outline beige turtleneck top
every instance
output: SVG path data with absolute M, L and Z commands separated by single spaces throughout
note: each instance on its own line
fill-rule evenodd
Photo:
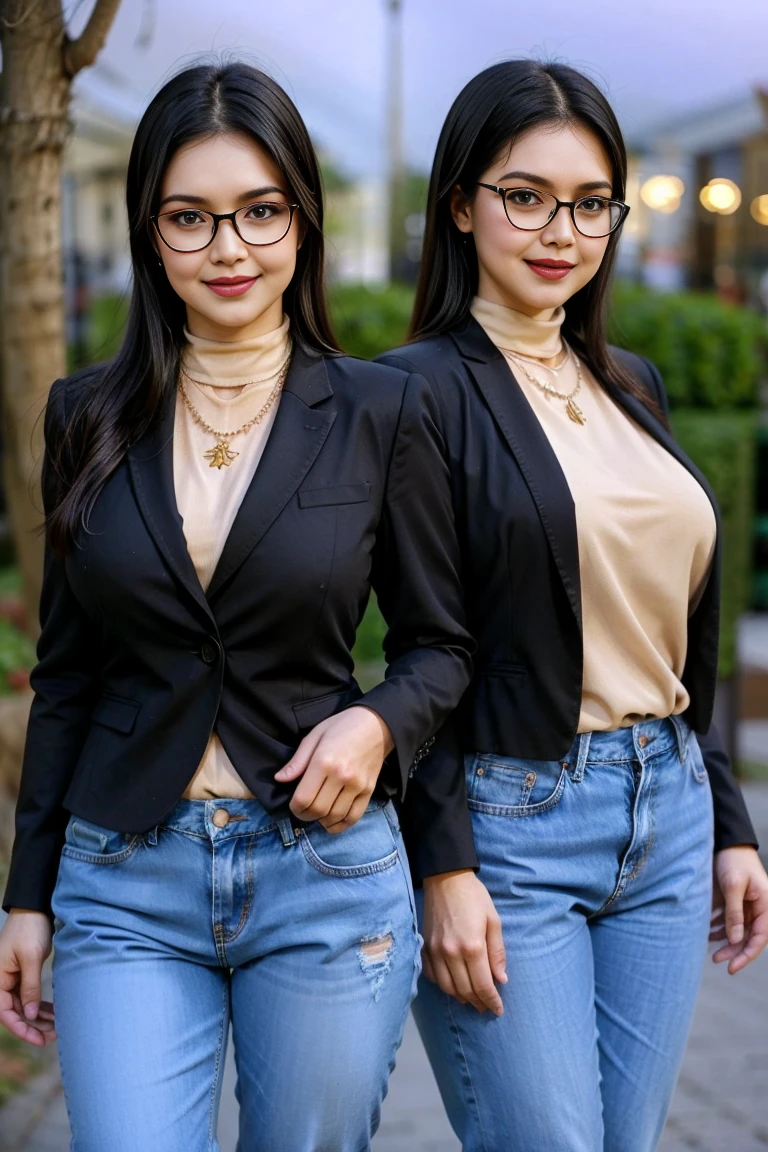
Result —
M 579 732 L 616 729 L 646 718 L 662 718 L 685 711 L 690 700 L 681 680 L 687 652 L 687 620 L 703 588 L 714 551 L 716 526 L 713 508 L 704 490 L 685 468 L 621 409 L 582 366 L 583 383 L 576 399 L 587 421 L 579 426 L 568 417 L 564 401 L 549 396 L 528 379 L 519 362 L 505 353 L 515 378 L 541 424 L 558 459 L 574 499 L 578 538 L 582 603 L 584 670 Z M 559 332 L 565 312 L 559 308 L 551 318 L 531 318 L 505 307 L 476 297 L 470 311 L 500 350 L 510 349 L 540 359 L 557 357 L 563 349 Z M 534 363 L 524 362 L 528 372 L 567 395 L 578 383 L 573 361 L 554 375 Z
M 279 397 L 261 422 L 244 433 L 230 439 L 230 451 L 239 453 L 229 466 L 215 467 L 204 457 L 217 441 L 196 422 L 178 391 L 176 403 L 173 454 L 175 494 L 189 553 L 203 588 L 207 589 L 239 508 L 261 458 L 279 403 Z M 224 343 L 198 338 L 185 331 L 187 342 L 182 364 L 184 387 L 191 402 L 209 426 L 224 431 L 236 429 L 254 417 L 267 402 L 290 352 L 289 321 L 287 317 L 279 329 L 244 342 Z M 254 797 L 234 768 L 215 733 L 211 737 L 202 760 L 184 794 L 185 799 L 248 798 Z

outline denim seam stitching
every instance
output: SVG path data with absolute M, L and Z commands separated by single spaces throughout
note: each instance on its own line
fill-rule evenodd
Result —
M 545 800 L 532 805 L 494 805 L 468 798 L 468 805 L 470 809 L 484 814 L 507 816 L 517 818 L 536 815 L 549 810 L 557 805 L 562 797 L 568 774 L 568 770 L 563 768 L 555 788 L 551 795 Z
M 247 878 L 246 895 L 238 924 L 232 933 L 225 932 L 222 924 L 222 937 L 225 944 L 232 943 L 239 935 L 242 931 L 248 919 L 253 901 L 253 874 L 250 866 L 251 848 L 250 843 L 246 849 L 246 874 Z
M 213 1149 L 215 1145 L 214 1113 L 221 1067 L 221 1059 L 225 1030 L 225 1024 L 227 1016 L 227 1006 L 229 991 L 225 982 L 222 992 L 222 1008 L 217 1045 L 215 1055 L 214 1072 L 210 1100 L 208 1133 L 209 1149 Z
M 399 856 L 399 852 L 397 848 L 391 853 L 380 860 L 363 865 L 346 867 L 329 865 L 317 854 L 309 841 L 305 831 L 301 830 L 298 838 L 301 844 L 303 853 L 308 863 L 318 871 L 329 876 L 341 878 L 355 878 L 382 872 L 394 866 Z
M 104 866 L 121 863 L 133 854 L 141 840 L 141 835 L 137 834 L 127 847 L 116 853 L 102 854 L 92 854 L 68 844 L 62 845 L 62 855 L 83 862 Z
M 485 1136 L 482 1118 L 465 1050 L 462 1041 L 461 1034 L 454 1016 L 451 997 L 443 992 L 446 1002 L 450 1026 L 458 1043 L 460 1053 L 471 1094 L 478 1125 L 480 1138 L 482 1145 L 480 1152 L 487 1152 L 488 1147 Z

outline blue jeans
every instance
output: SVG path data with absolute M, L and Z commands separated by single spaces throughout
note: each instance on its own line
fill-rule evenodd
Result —
M 156 830 L 129 837 L 71 817 L 53 901 L 55 917 L 54 995 L 62 1076 L 72 1132 L 71 1152 L 211 1152 L 219 1148 L 215 1137 L 223 1056 L 231 1017 L 237 1069 L 241 1152 L 360 1152 L 370 1146 L 416 984 L 420 945 L 406 863 L 393 805 L 372 804 L 356 826 L 332 836 L 317 823 L 294 829 L 289 821 L 275 821 L 256 800 L 180 801 Z
M 706 952 L 711 899 L 712 853 L 712 808 L 707 776 L 695 737 L 681 718 L 637 723 L 633 728 L 579 736 L 564 762 L 529 761 L 485 755 L 467 757 L 467 781 L 481 872 L 503 922 L 509 983 L 501 989 L 505 1013 L 500 1019 L 461 1005 L 424 979 L 413 1009 L 453 1127 L 466 1152 L 646 1152 L 657 1146 L 684 1051 Z

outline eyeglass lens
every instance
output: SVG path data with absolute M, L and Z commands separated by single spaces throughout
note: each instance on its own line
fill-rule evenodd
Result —
M 557 207 L 557 199 L 549 193 L 522 188 L 508 190 L 504 198 L 505 210 L 511 224 L 523 230 L 534 230 L 544 227 L 552 217 Z M 576 227 L 583 235 L 594 238 L 607 235 L 621 223 L 622 213 L 620 204 L 596 196 L 582 198 L 576 202 L 573 212 Z
M 188 252 L 200 250 L 209 244 L 214 233 L 215 219 L 210 213 L 194 208 L 187 208 L 178 211 L 162 214 L 157 217 L 157 226 L 163 240 L 174 250 Z M 245 242 L 252 245 L 266 245 L 275 243 L 285 236 L 291 224 L 291 208 L 286 204 L 270 202 L 260 202 L 241 209 L 236 213 L 235 219 L 237 232 Z

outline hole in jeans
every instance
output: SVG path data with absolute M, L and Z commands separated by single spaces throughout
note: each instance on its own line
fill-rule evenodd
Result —
M 358 956 L 362 972 L 370 978 L 374 1000 L 378 1000 L 385 978 L 391 969 L 394 951 L 394 940 L 391 932 L 364 938 L 361 942 L 358 952 Z

